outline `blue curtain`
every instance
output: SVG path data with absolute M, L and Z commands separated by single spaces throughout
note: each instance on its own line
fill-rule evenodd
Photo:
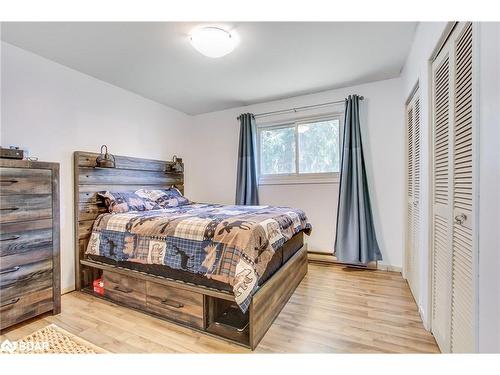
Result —
M 359 265 L 365 265 L 371 261 L 382 260 L 382 256 L 377 241 L 373 221 L 363 153 L 360 129 L 359 108 L 359 96 L 353 95 L 347 98 L 345 104 L 344 135 L 341 164 L 335 249 L 334 253 L 340 262 Z
M 236 189 L 236 205 L 259 205 L 257 179 L 256 156 L 256 128 L 254 115 L 249 113 L 239 115 L 238 119 L 240 123 L 239 149 L 238 154 L 237 184 Z

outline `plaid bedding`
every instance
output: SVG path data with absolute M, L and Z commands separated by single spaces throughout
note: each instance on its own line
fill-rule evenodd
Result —
M 108 213 L 100 215 L 95 221 L 86 253 L 107 257 L 117 261 L 127 261 L 151 264 L 163 264 L 175 269 L 201 274 L 208 278 L 225 282 L 232 286 L 236 301 L 243 312 L 247 311 L 252 296 L 258 288 L 258 279 L 263 275 L 267 265 L 276 250 L 295 234 L 303 230 L 308 235 L 312 229 L 303 211 L 286 207 L 256 206 L 234 206 L 207 204 L 190 204 L 182 206 L 148 211 L 131 211 L 124 213 Z

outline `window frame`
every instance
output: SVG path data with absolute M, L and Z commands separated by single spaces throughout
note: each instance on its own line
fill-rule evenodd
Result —
M 256 126 L 257 134 L 257 159 L 258 185 L 304 184 L 325 183 L 338 183 L 340 179 L 340 172 L 312 173 L 299 173 L 299 144 L 298 129 L 299 125 L 317 122 L 335 120 L 339 120 L 339 146 L 340 158 L 342 152 L 343 130 L 343 122 L 344 112 L 334 112 L 318 116 L 312 116 L 300 118 L 296 118 L 282 121 L 264 122 L 257 122 Z M 261 168 L 261 135 L 262 131 L 267 130 L 281 129 L 282 128 L 294 128 L 295 140 L 295 173 L 269 174 L 263 174 Z

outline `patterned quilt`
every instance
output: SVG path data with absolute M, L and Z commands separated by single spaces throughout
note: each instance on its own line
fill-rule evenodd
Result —
M 303 211 L 286 207 L 258 206 L 234 206 L 207 204 L 190 204 L 182 206 L 141 212 L 133 211 L 122 213 L 108 213 L 100 215 L 95 221 L 86 253 L 107 257 L 117 261 L 127 261 L 151 264 L 160 264 L 198 274 L 227 283 L 232 286 L 236 301 L 243 312 L 247 311 L 252 296 L 258 288 L 258 279 L 263 275 L 267 265 L 276 250 L 295 234 L 303 230 L 308 235 L 312 229 Z

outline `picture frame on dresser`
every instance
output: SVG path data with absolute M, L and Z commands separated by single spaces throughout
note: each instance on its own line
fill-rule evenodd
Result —
M 0 159 L 0 331 L 14 325 L 48 312 L 59 314 L 61 310 L 60 261 L 60 188 L 59 163 L 9 159 Z

